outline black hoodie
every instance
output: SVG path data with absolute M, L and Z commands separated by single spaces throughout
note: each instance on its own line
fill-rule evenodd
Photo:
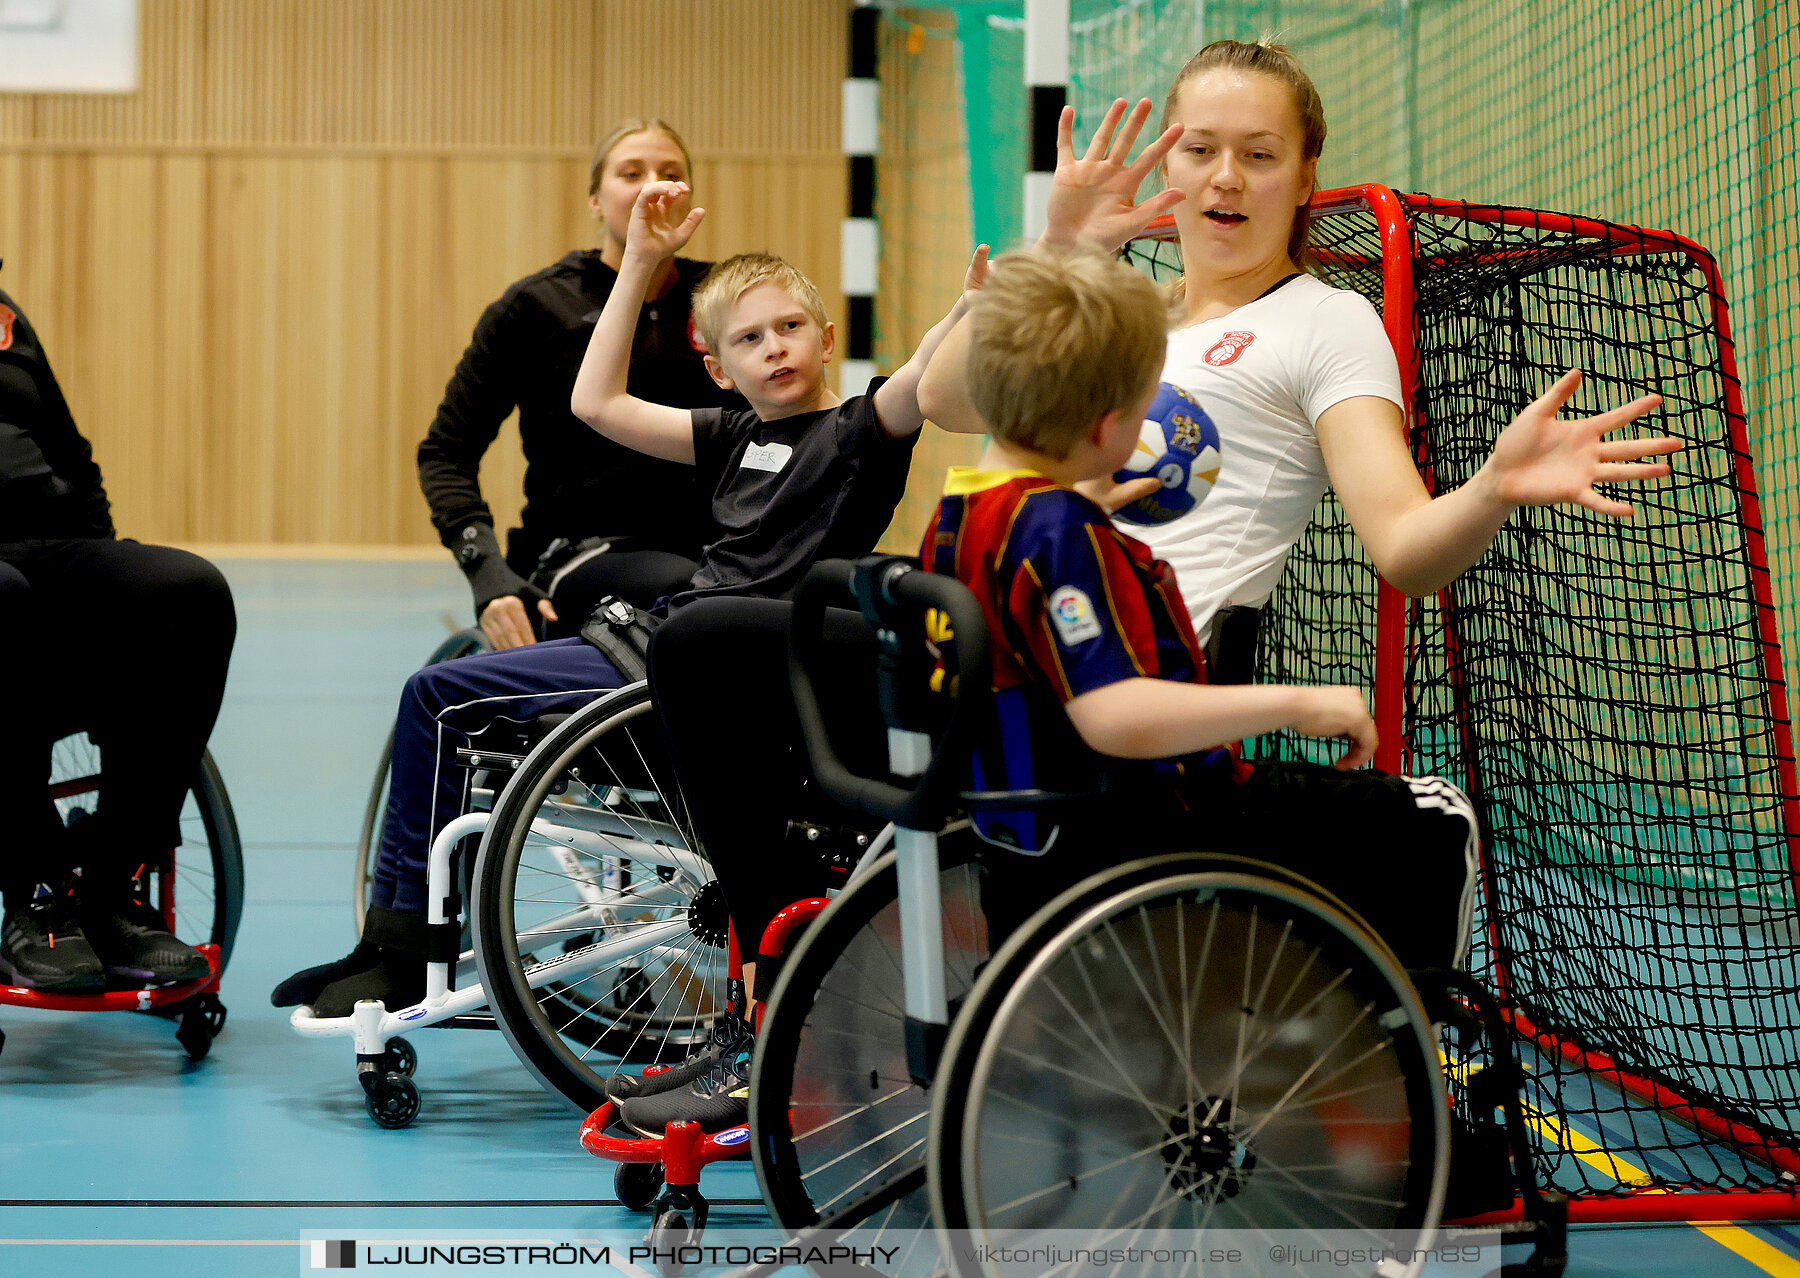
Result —
M 575 417 L 568 408 L 573 385 L 596 320 L 618 277 L 595 250 L 571 252 L 556 263 L 517 282 L 485 310 L 449 383 L 429 433 L 418 449 L 419 480 L 445 545 L 469 522 L 494 522 L 478 482 L 480 460 L 515 405 L 527 465 L 522 535 L 515 535 L 507 557 L 517 572 L 528 574 L 540 549 L 554 537 L 627 536 L 694 558 L 707 537 L 707 493 L 697 489 L 693 467 L 655 459 L 608 440 Z M 634 339 L 627 390 L 651 402 L 684 408 L 740 403 L 713 383 L 692 343 L 691 294 L 710 264 L 676 258 L 677 280 L 669 292 L 642 308 Z
M 88 441 L 79 432 L 35 331 L 12 296 L 0 290 L 0 543 L 39 539 L 109 538 L 114 535 L 109 503 Z

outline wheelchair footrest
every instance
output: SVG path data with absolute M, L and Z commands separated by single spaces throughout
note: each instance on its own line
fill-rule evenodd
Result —
M 106 991 L 93 994 L 59 994 L 23 987 L 0 985 L 0 1004 L 55 1010 L 80 1011 L 131 1011 L 150 1012 L 192 999 L 197 995 L 217 992 L 220 973 L 219 949 L 215 944 L 205 944 L 196 947 L 207 959 L 210 970 L 207 977 L 168 985 Z
M 748 1157 L 748 1127 L 738 1126 L 707 1136 L 696 1123 L 671 1123 L 663 1137 L 623 1137 L 607 1133 L 617 1114 L 614 1102 L 606 1101 L 588 1115 L 580 1127 L 579 1140 L 588 1153 L 616 1162 L 663 1163 L 666 1182 L 671 1185 L 696 1184 L 700 1168 L 715 1161 Z

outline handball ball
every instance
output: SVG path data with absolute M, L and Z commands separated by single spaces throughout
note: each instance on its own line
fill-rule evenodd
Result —
M 1155 476 L 1162 488 L 1115 511 L 1116 519 L 1143 525 L 1164 523 L 1194 510 L 1211 490 L 1219 472 L 1221 453 L 1217 428 L 1195 398 L 1179 388 L 1164 381 L 1150 405 L 1135 452 L 1124 468 L 1114 473 L 1116 483 Z

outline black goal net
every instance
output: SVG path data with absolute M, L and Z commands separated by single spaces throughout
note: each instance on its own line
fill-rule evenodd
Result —
M 1800 916 L 1795 903 L 1795 777 L 1753 475 L 1717 269 L 1706 252 L 1676 236 L 1560 215 L 1403 196 L 1373 186 L 1323 194 L 1315 203 L 1313 270 L 1331 284 L 1365 293 L 1382 311 L 1412 397 L 1408 419 L 1414 452 L 1431 491 L 1449 492 L 1473 476 L 1512 417 L 1571 367 L 1586 375 L 1563 416 L 1588 415 L 1655 391 L 1664 403 L 1635 429 L 1683 438 L 1672 478 L 1619 488 L 1636 515 L 1620 521 L 1572 505 L 1520 510 L 1474 567 L 1438 595 L 1402 603 L 1390 593 L 1387 622 L 1377 623 L 1378 578 L 1334 498 L 1327 495 L 1264 613 L 1258 656 L 1260 681 L 1378 686 L 1401 719 L 1381 728 L 1401 743 L 1389 766 L 1448 777 L 1469 792 L 1485 820 L 1483 878 L 1471 967 L 1492 985 L 1522 1036 L 1545 1179 L 1586 1198 L 1643 1189 L 1787 1190 L 1800 1166 Z M 1276 736 L 1249 744 L 1252 757 L 1326 757 L 1330 746 Z M 1131 250 L 1157 275 L 1180 269 L 1167 229 Z

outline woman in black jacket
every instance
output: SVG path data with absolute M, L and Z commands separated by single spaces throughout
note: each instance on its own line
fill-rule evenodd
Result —
M 219 710 L 237 622 L 229 588 L 212 564 L 185 551 L 117 539 L 99 468 L 72 418 L 36 333 L 13 298 L 0 291 L 0 668 L 6 712 L 0 721 L 0 889 L 7 909 L 0 925 L 0 983 L 61 992 L 95 991 L 108 982 L 161 983 L 207 975 L 206 958 L 168 933 L 144 894 L 143 869 L 179 843 L 181 806 Z M 101 747 L 102 775 L 97 811 L 65 829 L 47 792 L 54 740 L 82 729 Z
M 469 579 L 480 626 L 498 649 L 531 642 L 541 622 L 550 638 L 576 634 L 601 596 L 617 593 L 642 607 L 686 584 L 707 534 L 707 494 L 696 490 L 693 468 L 651 458 L 605 439 L 569 413 L 570 392 L 596 319 L 618 275 L 631 208 L 642 185 L 657 180 L 691 181 L 687 149 L 667 123 L 628 119 L 599 144 L 592 167 L 588 205 L 602 232 L 599 248 L 574 252 L 512 286 L 482 314 L 418 455 L 419 479 L 441 538 Z M 637 326 L 630 368 L 630 393 L 677 407 L 724 405 L 735 400 L 707 376 L 691 317 L 691 292 L 710 264 L 673 258 L 654 280 Z M 527 464 L 524 510 L 502 556 L 492 515 L 478 487 L 480 460 L 515 405 Z

